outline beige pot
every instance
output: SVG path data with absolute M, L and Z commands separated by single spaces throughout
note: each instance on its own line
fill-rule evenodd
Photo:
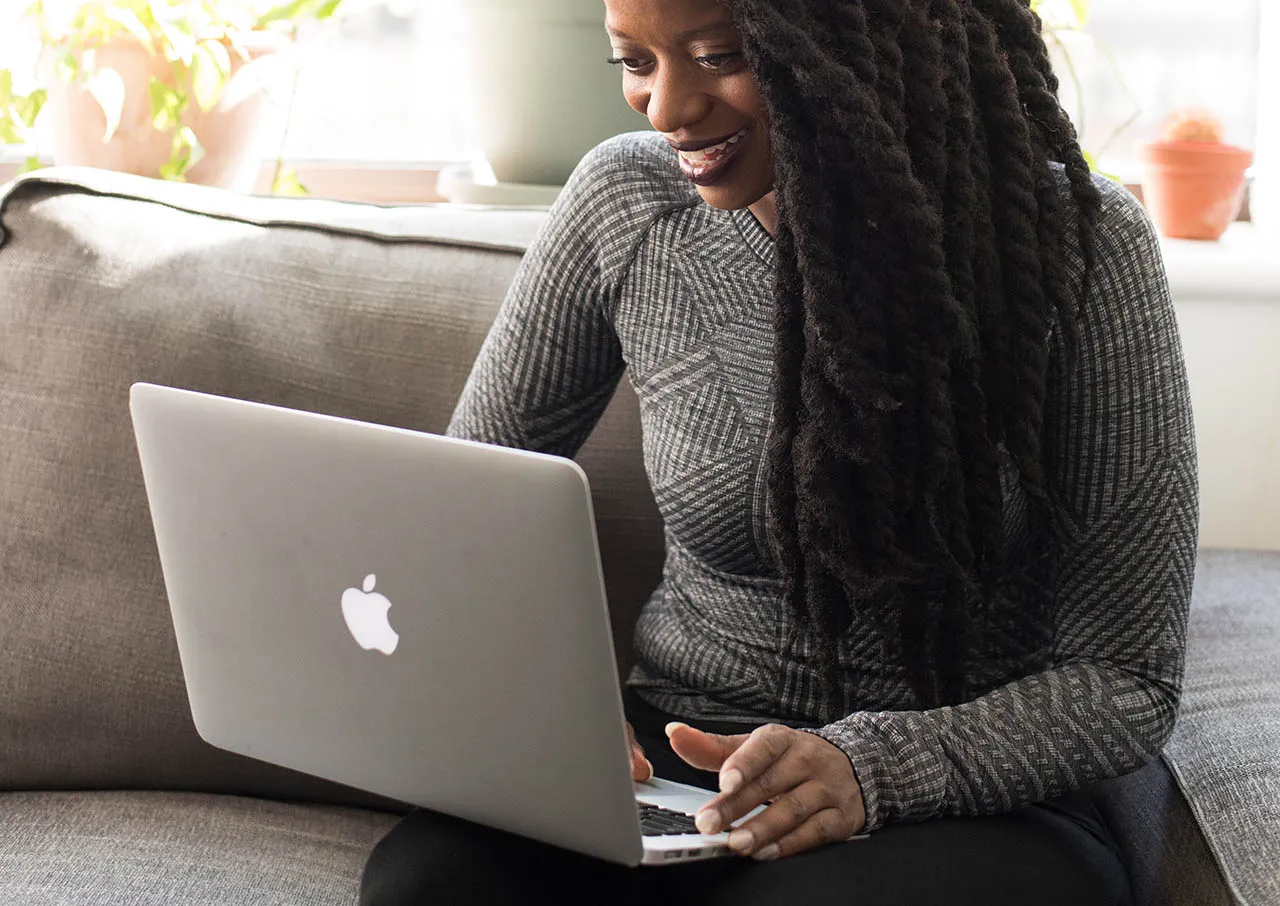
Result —
M 173 132 L 160 132 L 153 126 L 149 86 L 151 76 L 172 86 L 171 64 L 160 54 L 151 55 L 133 36 L 116 36 L 95 50 L 94 69 L 110 69 L 118 73 L 124 86 L 124 102 L 119 126 L 109 141 L 103 142 L 107 127 L 106 113 L 84 84 L 67 84 L 53 74 L 52 60 L 57 52 L 47 54 L 41 77 L 49 92 L 42 118 L 50 121 L 54 157 L 57 164 L 91 166 L 157 178 L 172 154 Z M 232 52 L 232 75 L 217 106 L 205 113 L 192 98 L 182 122 L 192 128 L 206 155 L 187 172 L 187 181 L 246 192 L 253 191 L 263 157 L 274 156 L 274 151 L 263 147 L 263 140 L 278 134 L 274 128 L 279 118 L 269 89 L 281 83 L 283 53 L 289 37 L 272 32 L 253 32 L 242 42 L 251 57 L 248 63 Z

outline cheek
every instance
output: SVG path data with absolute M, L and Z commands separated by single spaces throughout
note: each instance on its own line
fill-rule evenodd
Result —
M 637 87 L 628 85 L 625 79 L 622 88 L 622 93 L 625 101 L 632 109 L 639 113 L 644 114 L 645 111 L 642 105 L 643 94 Z

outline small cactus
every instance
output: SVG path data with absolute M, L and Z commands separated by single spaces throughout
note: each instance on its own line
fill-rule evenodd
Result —
M 1160 139 L 1169 142 L 1190 142 L 1220 144 L 1223 142 L 1224 130 L 1220 119 L 1209 111 L 1197 109 L 1184 109 L 1173 112 L 1165 119 L 1160 128 Z

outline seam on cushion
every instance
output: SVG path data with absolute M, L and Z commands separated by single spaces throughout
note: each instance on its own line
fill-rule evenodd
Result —
M 368 229 L 279 218 L 255 218 L 221 212 L 211 211 L 143 195 L 95 187 L 68 178 L 37 176 L 12 180 L 0 196 L 0 249 L 7 243 L 8 234 L 3 222 L 9 203 L 35 187 L 54 187 L 62 193 L 77 192 L 96 196 L 126 199 L 156 205 L 202 217 L 263 227 L 284 227 L 335 235 L 344 235 L 389 244 L 428 244 L 524 254 L 527 250 L 527 244 L 488 242 L 481 240 L 422 235 L 396 236 Z M 394 206 L 377 205 L 361 203 L 359 207 L 392 210 Z M 525 211 L 542 210 L 536 207 L 512 207 L 501 210 Z M 313 199 L 328 204 L 351 204 L 327 199 Z M 290 203 L 307 203 L 308 199 L 291 199 Z
M 1207 832 L 1207 820 L 1199 804 L 1194 797 L 1190 795 L 1187 784 L 1177 766 L 1167 753 L 1162 751 L 1160 755 L 1174 780 L 1179 791 L 1192 813 L 1198 829 L 1208 848 L 1220 873 L 1232 896 L 1240 906 L 1249 906 L 1227 866 L 1221 848 L 1211 834 Z

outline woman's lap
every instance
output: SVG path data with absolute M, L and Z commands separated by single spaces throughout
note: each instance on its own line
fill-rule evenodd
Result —
M 365 869 L 360 906 L 440 906 L 455 904 L 563 902 L 572 893 L 615 906 L 627 903 L 684 902 L 697 898 L 698 906 L 804 903 L 808 906 L 884 901 L 898 905 L 942 903 L 952 906 L 968 903 L 1129 904 L 1128 879 L 1103 823 L 1084 794 L 1072 794 L 1053 801 L 996 816 L 945 819 L 886 827 L 864 840 L 835 844 L 766 864 L 736 857 L 672 866 L 630 869 L 428 810 L 417 810 L 400 822 L 376 847 Z M 660 735 L 665 716 L 628 695 L 628 714 L 659 776 L 711 788 L 716 775 L 691 769 L 672 754 Z M 741 728 L 700 724 L 705 729 L 718 733 Z

